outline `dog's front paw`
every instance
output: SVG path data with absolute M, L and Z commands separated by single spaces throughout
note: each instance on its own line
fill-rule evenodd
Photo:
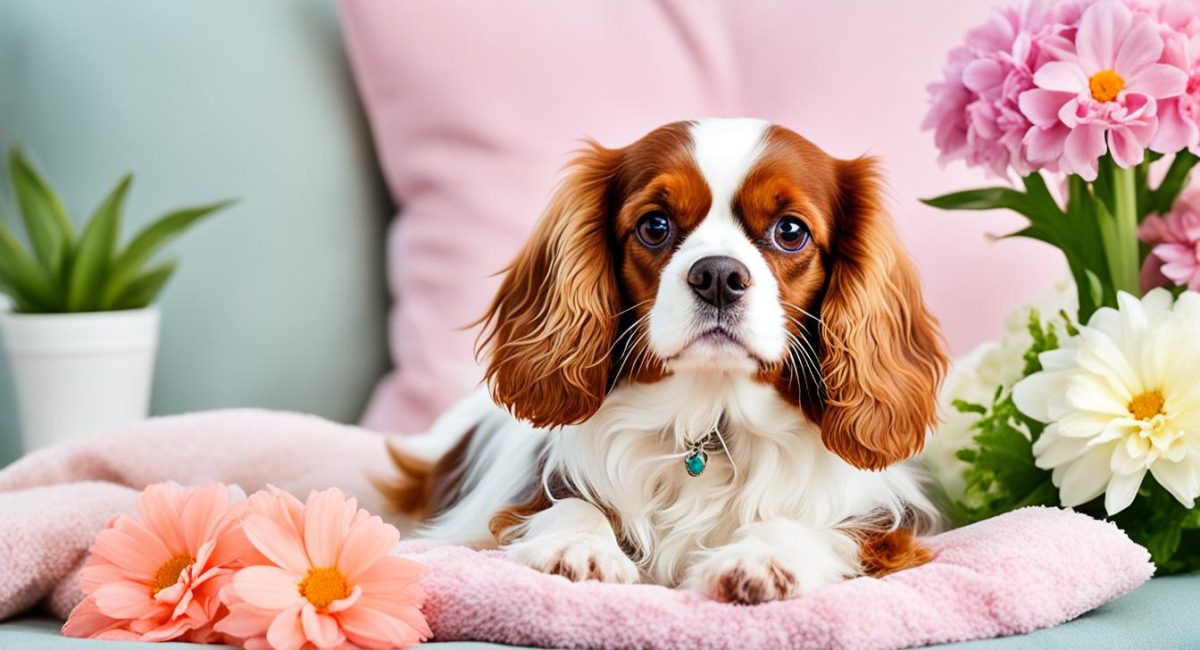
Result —
M 830 531 L 815 531 L 785 522 L 765 522 L 750 528 L 735 542 L 703 553 L 689 569 L 684 582 L 685 586 L 720 601 L 741 604 L 757 604 L 801 596 L 826 586 L 838 583 L 858 572 L 856 545 L 843 535 Z
M 755 604 L 786 599 L 805 593 L 798 578 L 798 569 L 781 558 L 748 553 L 743 549 L 725 547 L 712 554 L 691 568 L 686 583 L 688 587 L 719 601 L 741 604 Z
M 505 548 L 506 553 L 513 560 L 540 571 L 563 576 L 573 581 L 597 580 L 602 582 L 631 584 L 639 581 L 639 569 L 614 542 L 599 537 L 581 536 L 568 541 L 532 540 L 516 543 Z

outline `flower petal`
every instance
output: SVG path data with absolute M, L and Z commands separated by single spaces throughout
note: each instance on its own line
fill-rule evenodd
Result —
M 306 641 L 300 619 L 300 612 L 303 606 L 298 605 L 280 612 L 273 620 L 267 631 L 267 641 L 274 650 L 298 650 L 304 645 Z
M 1107 135 L 1109 148 L 1114 160 L 1119 167 L 1128 169 L 1138 165 L 1142 162 L 1145 156 L 1145 148 L 1128 128 L 1116 126 L 1109 129 Z
M 1062 108 L 1072 97 L 1070 93 L 1053 91 L 1040 88 L 1034 88 L 1021 93 L 1018 100 L 1021 112 L 1035 125 L 1042 127 L 1050 126 L 1059 123 L 1059 112 Z
M 395 527 L 385 523 L 377 515 L 358 522 L 352 526 L 346 535 L 337 558 L 336 565 L 352 583 L 361 574 L 387 555 L 399 540 L 399 533 Z
M 235 603 L 229 606 L 228 614 L 216 623 L 214 627 L 217 631 L 243 640 L 265 635 L 276 613 L 260 609 L 246 603 Z
M 1106 146 L 1104 134 L 1105 128 L 1101 125 L 1093 123 L 1079 125 L 1072 129 L 1064 142 L 1063 171 L 1077 174 L 1085 180 L 1094 181 L 1098 174 L 1098 158 L 1106 152 Z
M 377 647 L 389 645 L 403 647 L 414 645 L 428 638 L 432 633 L 422 619 L 422 626 L 415 626 L 373 609 L 362 607 L 354 607 L 337 615 L 340 624 L 347 637 L 351 642 L 370 647 Z
M 348 526 L 357 509 L 353 500 L 348 500 L 340 490 L 333 488 L 326 490 L 312 493 L 306 502 L 304 539 L 306 551 L 314 567 L 336 567 L 340 548 Z
M 1173 66 L 1161 64 L 1153 64 L 1145 67 L 1126 80 L 1125 92 L 1140 93 L 1158 99 L 1166 99 L 1180 95 L 1186 90 L 1187 82 L 1187 76 L 1185 72 Z
M 172 555 L 188 551 L 185 539 L 180 526 L 181 507 L 185 492 L 183 488 L 174 482 L 149 485 L 136 499 L 136 508 L 144 525 L 162 541 Z
M 258 515 L 252 515 L 243 522 L 242 528 L 247 538 L 256 549 L 278 566 L 296 575 L 305 575 L 312 566 L 299 538 L 274 521 Z
M 228 490 L 223 484 L 212 484 L 193 489 L 188 495 L 182 507 L 180 525 L 181 531 L 188 548 L 189 555 L 197 557 L 200 546 L 216 535 L 217 529 L 228 508 Z
M 1130 474 L 1114 474 L 1106 489 L 1105 508 L 1108 515 L 1112 516 L 1126 509 L 1133 501 L 1142 482 L 1145 473 L 1143 469 L 1142 471 Z
M 1076 34 L 1075 45 L 1080 64 L 1088 76 L 1102 70 L 1114 69 L 1116 60 L 1116 45 L 1129 29 L 1132 19 L 1131 11 L 1121 3 L 1114 0 L 1102 0 L 1090 6 L 1083 14 Z
M 1074 507 L 1089 502 L 1103 492 L 1112 475 L 1109 466 L 1109 455 L 1100 450 L 1092 452 L 1065 466 L 1061 475 L 1060 498 L 1063 507 Z
M 1035 463 L 1037 467 L 1044 469 L 1050 469 L 1071 463 L 1090 451 L 1086 440 L 1065 437 L 1058 435 L 1052 423 L 1034 445 Z
M 355 605 L 361 599 L 363 592 L 361 586 L 355 585 L 347 597 L 334 601 L 326 608 L 326 612 L 333 613 L 343 611 Z
M 103 632 L 119 628 L 123 622 L 104 615 L 99 611 L 91 598 L 84 598 L 71 612 L 66 622 L 61 629 L 64 636 L 78 638 L 94 638 Z
M 92 551 L 95 556 L 115 565 L 134 579 L 148 582 L 152 580 L 158 568 L 170 558 L 171 554 L 155 535 L 131 521 L 130 525 L 110 528 L 104 530 L 97 534 Z
M 122 580 L 103 585 L 96 589 L 92 596 L 98 610 L 105 615 L 114 618 L 136 619 L 148 616 L 159 610 L 160 606 L 152 599 L 150 590 L 147 585 Z
M 1200 459 L 1194 456 L 1187 461 L 1176 463 L 1161 459 L 1152 466 L 1150 470 L 1156 481 L 1172 494 L 1184 507 L 1190 509 L 1194 507 L 1196 499 L 1200 496 Z
M 1033 374 L 1021 380 L 1012 387 L 1012 396 L 1015 404 L 1020 411 L 1030 417 L 1041 422 L 1050 422 L 1052 418 L 1052 410 L 1058 410 L 1052 407 L 1052 402 L 1061 401 L 1066 391 L 1071 374 L 1060 371 L 1041 371 Z
M 1088 77 L 1080 67 L 1075 63 L 1063 61 L 1052 61 L 1043 65 L 1034 75 L 1034 82 L 1037 87 L 1046 91 L 1053 91 L 1075 95 L 1082 93 L 1088 88 Z M 1043 101 L 1046 97 L 1040 96 Z
M 307 640 L 322 650 L 336 647 L 345 642 L 345 637 L 340 630 L 338 623 L 333 617 L 325 614 L 318 613 L 310 603 L 302 608 L 300 616 L 303 632 Z
M 296 575 L 277 567 L 265 566 L 245 567 L 234 574 L 231 587 L 235 596 L 253 606 L 267 610 L 277 611 L 299 605 L 305 601 L 299 591 L 300 580 Z
M 1155 23 L 1143 15 L 1135 16 L 1128 32 L 1124 34 L 1115 58 L 1113 69 L 1123 76 L 1139 74 L 1159 60 L 1165 46 Z M 1126 78 L 1126 89 L 1133 90 L 1131 80 Z M 1157 97 L 1152 93 L 1147 93 Z

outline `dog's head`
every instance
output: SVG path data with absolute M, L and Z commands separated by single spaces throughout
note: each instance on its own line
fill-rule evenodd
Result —
M 494 398 L 517 416 L 546 427 L 582 422 L 595 413 L 617 382 L 652 382 L 676 372 L 709 372 L 748 376 L 768 384 L 820 426 L 826 447 L 857 467 L 877 469 L 917 453 L 935 416 L 935 396 L 947 363 L 936 321 L 925 308 L 915 268 L 898 241 L 883 206 L 874 160 L 836 160 L 793 131 L 756 120 L 715 119 L 666 125 L 621 150 L 592 145 L 576 158 L 528 244 L 513 262 L 485 318 L 488 377 Z

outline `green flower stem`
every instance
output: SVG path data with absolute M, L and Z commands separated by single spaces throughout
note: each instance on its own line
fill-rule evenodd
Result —
M 1136 171 L 1132 168 L 1127 169 L 1113 165 L 1113 216 L 1115 223 L 1105 244 L 1108 248 L 1113 285 L 1116 290 L 1128 292 L 1136 296 L 1140 296 L 1139 259 L 1140 255 L 1137 233 L 1139 221 L 1138 217 Z

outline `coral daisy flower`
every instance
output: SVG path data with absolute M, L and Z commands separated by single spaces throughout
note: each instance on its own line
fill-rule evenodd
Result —
M 1119 166 L 1126 168 L 1139 164 L 1158 129 L 1157 102 L 1180 95 L 1187 88 L 1187 74 L 1177 67 L 1159 62 L 1165 46 L 1158 26 L 1146 15 L 1136 14 L 1118 0 L 1101 0 L 1084 11 L 1074 41 L 1074 54 L 1063 53 L 1060 59 L 1043 64 L 1035 73 L 1033 81 L 1037 87 L 1020 94 L 1020 109 L 1035 126 L 1026 135 L 1027 154 L 1035 161 L 1061 159 L 1060 170 L 1094 181 L 1098 172 L 1098 160 L 1107 150 Z
M 1078 506 L 1105 493 L 1105 510 L 1112 516 L 1130 506 L 1147 472 L 1188 509 L 1200 495 L 1200 385 L 1195 378 L 1200 362 L 1200 294 L 1185 291 L 1176 302 L 1166 289 L 1155 289 L 1140 300 L 1124 292 L 1118 294 L 1120 309 L 1102 308 L 1061 348 L 1040 354 L 1043 369 L 1013 386 L 1013 401 L 1023 413 L 1048 425 L 1033 446 L 1037 467 L 1050 470 L 1064 507 Z
M 97 537 L 78 579 L 86 597 L 71 613 L 63 629 L 65 636 L 148 641 L 185 640 L 205 642 L 213 639 L 211 624 L 223 606 L 217 595 L 233 572 L 232 564 L 248 548 L 238 528 L 244 502 L 231 503 L 230 489 L 219 483 L 189 490 L 171 482 L 149 486 L 136 500 L 138 519 L 119 513 Z
M 396 528 L 358 508 L 355 500 L 334 489 L 311 493 L 304 505 L 287 493 L 273 488 L 250 497 L 250 513 L 243 525 L 244 534 L 262 558 L 236 573 L 222 597 L 229 603 L 230 613 L 216 625 L 217 630 L 243 640 L 246 647 L 297 650 L 301 648 L 385 648 L 414 646 L 432 634 L 419 609 L 424 595 L 418 581 L 422 571 L 420 564 L 388 554 L 400 537 Z

